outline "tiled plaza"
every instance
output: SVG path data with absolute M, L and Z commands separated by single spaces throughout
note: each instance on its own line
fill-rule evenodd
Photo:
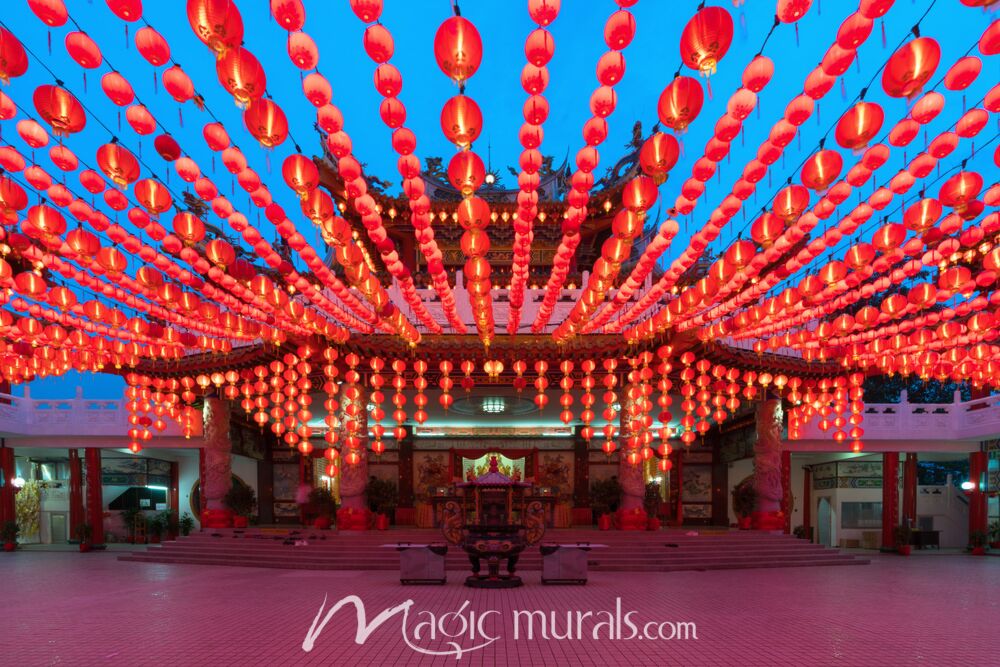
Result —
M 20 552 L 0 555 L 4 603 L 0 608 L 4 665 L 383 665 L 388 664 L 533 665 L 993 665 L 998 649 L 1000 558 L 976 558 L 962 554 L 917 554 L 911 557 L 875 556 L 869 566 L 794 568 L 660 574 L 593 573 L 587 587 L 541 587 L 537 572 L 525 573 L 526 586 L 509 591 L 476 591 L 465 588 L 455 572 L 445 587 L 402 587 L 390 572 L 319 572 L 117 562 L 113 553 Z M 374 630 L 364 645 L 356 645 L 354 608 L 339 612 L 315 639 L 313 651 L 305 653 L 301 646 L 325 595 L 329 605 L 352 593 L 363 599 L 369 624 L 379 612 L 413 599 L 408 622 L 410 641 L 424 650 L 453 651 L 445 641 L 428 641 L 429 611 L 455 635 L 463 622 L 443 615 L 460 610 L 467 621 L 472 612 L 484 619 L 483 634 L 500 638 L 481 649 L 467 652 L 460 659 L 423 655 L 404 644 L 399 615 Z M 647 621 L 695 622 L 698 640 L 607 639 L 607 628 L 600 628 L 601 639 L 594 641 L 586 624 L 582 639 L 539 639 L 526 640 L 526 617 L 520 616 L 520 638 L 514 641 L 513 620 L 516 610 L 554 612 L 563 620 L 567 611 L 615 612 L 617 597 L 641 630 Z M 464 650 L 488 640 L 464 635 L 454 640 Z M 414 631 L 424 621 L 422 639 L 414 639 Z

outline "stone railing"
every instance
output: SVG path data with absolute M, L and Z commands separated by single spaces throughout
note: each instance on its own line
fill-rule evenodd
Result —
M 0 393 L 0 435 L 27 436 L 126 436 L 129 428 L 127 411 L 122 400 L 88 399 L 83 397 L 82 389 L 78 388 L 74 399 L 34 399 L 29 396 L 16 396 Z M 183 434 L 177 423 L 167 418 L 164 432 L 154 432 L 154 436 L 178 436 Z M 200 422 L 196 427 L 200 435 Z
M 944 404 L 923 404 L 909 403 L 904 392 L 900 403 L 884 404 L 866 404 L 863 418 L 864 440 L 923 440 L 978 441 L 1000 437 L 1000 396 L 994 396 L 967 401 Z M 833 427 L 824 433 L 819 427 L 817 419 L 813 419 L 802 429 L 802 439 L 832 440 Z

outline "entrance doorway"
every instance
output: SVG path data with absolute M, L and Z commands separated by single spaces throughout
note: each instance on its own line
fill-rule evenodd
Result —
M 833 534 L 833 513 L 831 504 L 828 498 L 819 498 L 817 516 L 818 543 L 828 547 L 832 546 Z

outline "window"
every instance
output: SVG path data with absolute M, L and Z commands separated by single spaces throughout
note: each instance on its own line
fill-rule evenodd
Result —
M 881 528 L 882 522 L 882 502 L 842 502 L 841 507 L 841 529 L 864 529 Z

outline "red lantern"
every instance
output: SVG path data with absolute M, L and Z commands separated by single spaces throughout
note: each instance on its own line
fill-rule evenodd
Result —
M 774 214 L 788 222 L 792 222 L 798 218 L 809 204 L 809 194 L 805 187 L 798 185 L 791 185 L 779 191 L 774 200 L 773 207 Z
M 945 87 L 949 90 L 964 90 L 973 83 L 980 73 L 982 69 L 982 62 L 978 57 L 972 56 L 966 56 L 958 60 L 949 70 L 946 74 L 944 80 Z
M 65 39 L 65 45 L 69 56 L 82 67 L 86 69 L 93 69 L 99 67 L 103 61 L 103 57 L 99 48 L 95 42 L 85 33 L 81 32 L 70 32 Z
M 156 130 L 157 126 L 156 120 L 144 105 L 136 104 L 129 107 L 126 111 L 126 120 L 136 133 L 143 135 L 147 135 L 151 134 Z
M 698 81 L 690 77 L 681 76 L 674 79 L 664 90 L 661 94 L 658 103 L 658 115 L 663 124 L 678 132 L 682 132 L 693 122 L 700 112 L 704 101 L 704 94 Z
M 120 187 L 124 188 L 138 180 L 140 169 L 138 161 L 133 154 L 119 144 L 104 144 L 97 150 L 97 157 L 98 165 L 104 174 Z
M 457 83 L 461 83 L 475 74 L 482 62 L 482 42 L 478 31 L 471 22 L 461 16 L 453 16 L 441 24 L 436 33 L 434 40 L 434 54 L 440 68 L 447 76 Z
M 174 65 L 163 72 L 163 77 L 164 88 L 172 98 L 179 103 L 183 103 L 193 98 L 195 93 L 193 83 L 188 76 L 179 65 Z
M 102 89 L 107 97 L 117 106 L 126 106 L 132 103 L 135 97 L 131 84 L 118 72 L 108 72 L 102 78 Z
M 234 263 L 236 259 L 234 249 L 229 243 L 222 239 L 217 238 L 210 241 L 206 244 L 205 252 L 207 259 L 220 268 L 224 268 L 229 266 Z
M 128 22 L 134 22 L 138 20 L 142 17 L 142 4 L 141 0 L 107 0 L 107 3 L 112 12 L 121 19 Z
M 224 150 L 230 146 L 230 139 L 227 132 L 222 124 L 217 122 L 206 124 L 203 129 L 203 135 L 207 144 L 212 151 L 220 151 Z
M 727 10 L 720 7 L 711 6 L 700 9 L 684 28 L 680 41 L 680 54 L 685 65 L 706 75 L 710 75 L 716 71 L 717 64 L 727 52 L 733 37 L 733 21 Z
M 305 20 L 305 8 L 300 0 L 271 0 L 270 5 L 272 15 L 281 27 L 290 32 L 301 30 L 303 28 Z
M 937 41 L 928 37 L 919 37 L 905 44 L 891 56 L 883 71 L 882 84 L 886 93 L 892 97 L 914 97 L 934 74 L 940 61 L 941 51 Z
M 855 150 L 865 147 L 882 128 L 882 122 L 885 117 L 881 107 L 873 102 L 859 102 L 846 112 L 837 123 L 836 137 L 838 145 Z
M 448 100 L 443 107 L 440 120 L 442 129 L 447 139 L 460 148 L 466 148 L 478 138 L 482 129 L 483 120 L 481 111 L 475 101 L 464 95 L 458 95 Z
M 27 71 L 28 65 L 27 55 L 22 44 L 7 28 L 0 27 L 0 80 L 4 84 L 8 84 L 11 78 L 15 78 L 21 76 Z
M 155 216 L 168 210 L 172 205 L 172 199 L 166 187 L 157 181 L 147 178 L 138 182 L 135 187 L 135 193 L 136 197 L 140 203 L 150 214 Z
M 177 160 L 181 157 L 181 149 L 177 141 L 167 134 L 163 134 L 156 137 L 154 141 L 154 147 L 159 155 L 165 160 L 169 162 L 173 162 Z
M 269 99 L 261 99 L 243 113 L 244 122 L 249 132 L 266 148 L 273 148 L 284 142 L 288 134 L 288 124 L 284 113 L 278 105 Z
M 660 184 L 666 179 L 668 173 L 676 163 L 679 157 L 679 146 L 677 141 L 673 136 L 658 132 L 649 137 L 644 143 L 640 151 L 639 162 L 643 172 L 652 177 Z
M 290 60 L 299 68 L 303 70 L 310 70 L 317 67 L 319 57 L 318 48 L 312 38 L 306 32 L 295 32 L 289 35 L 287 42 L 287 50 Z
M 216 70 L 219 81 L 234 98 L 238 106 L 243 109 L 262 97 L 266 89 L 266 76 L 262 67 L 254 55 L 242 47 L 236 47 L 228 50 L 216 63 Z
M 43 147 L 47 145 L 49 141 L 49 136 L 46 130 L 40 124 L 33 120 L 25 119 L 17 122 L 16 129 L 18 134 L 30 147 L 35 149 Z
M 50 27 L 59 27 L 65 24 L 68 19 L 68 13 L 63 0 L 28 0 L 28 5 L 32 12 L 46 25 Z
M 760 92 L 768 84 L 772 77 L 774 72 L 774 65 L 770 58 L 762 55 L 758 55 L 750 62 L 744 71 L 742 81 L 744 86 L 749 90 L 755 93 Z
M 350 0 L 350 4 L 353 12 L 365 23 L 371 23 L 377 21 L 381 15 L 382 7 L 382 0 Z
M 145 26 L 136 32 L 135 37 L 135 43 L 139 52 L 149 63 L 155 67 L 159 67 L 170 61 L 170 48 L 167 42 L 156 30 L 149 26 Z
M 979 195 L 984 183 L 982 176 L 975 172 L 961 171 L 948 179 L 941 187 L 938 198 L 941 204 L 956 209 L 960 214 Z
M 58 86 L 46 85 L 40 85 L 34 92 L 33 99 L 35 107 L 42 119 L 49 123 L 52 128 L 52 132 L 57 136 L 66 136 L 83 130 L 86 125 L 86 115 L 79 101 L 67 90 Z
M 837 179 L 842 171 L 843 161 L 839 153 L 831 150 L 821 150 L 807 160 L 801 171 L 801 181 L 807 187 L 816 191 L 825 191 L 833 181 Z
M 282 173 L 285 181 L 292 190 L 302 199 L 318 186 L 319 182 L 318 170 L 314 162 L 302 154 L 292 154 L 283 162 Z
M 237 47 L 243 42 L 244 30 L 242 18 L 234 0 L 188 0 L 187 7 L 188 20 L 197 37 L 220 57 L 231 48 Z
M 813 0 L 778 0 L 776 10 L 776 15 L 779 20 L 784 23 L 794 23 L 801 19 L 808 11 Z

